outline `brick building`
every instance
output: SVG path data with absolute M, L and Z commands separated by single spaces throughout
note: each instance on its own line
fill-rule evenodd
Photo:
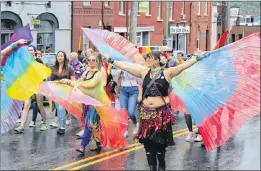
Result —
M 207 1 L 203 2 L 192 2 L 180 1 L 178 2 L 168 2 L 169 33 L 168 46 L 172 48 L 177 51 L 180 50 L 186 53 L 190 53 L 194 51 L 198 48 L 201 50 L 209 50 L 210 37 L 209 35 L 211 27 L 211 10 L 212 3 Z M 165 1 L 159 2 L 150 1 L 149 4 L 149 12 L 146 14 L 141 12 L 138 17 L 137 28 L 137 46 L 162 46 L 164 37 L 163 25 L 164 5 Z M 126 2 L 120 1 L 114 3 L 114 27 L 113 31 L 126 36 L 129 18 L 126 17 L 127 12 L 126 8 L 131 9 L 131 2 Z
M 168 5 L 169 31 L 168 46 L 176 51 L 183 51 L 187 54 L 193 52 L 198 48 L 201 50 L 209 50 L 210 37 L 209 35 L 211 27 L 211 7 L 212 3 L 207 1 L 197 2 L 191 2 L 181 1 L 177 2 L 172 1 Z M 107 2 L 109 1 L 101 2 L 87 1 L 85 2 L 73 2 L 73 36 L 72 34 L 73 50 L 75 51 L 79 49 L 79 47 L 85 50 L 89 47 L 92 47 L 87 40 L 81 30 L 79 26 L 97 28 L 101 27 L 102 15 L 102 5 L 103 7 L 103 20 L 106 26 L 112 31 L 125 36 L 128 34 L 127 29 L 130 25 L 130 17 L 129 15 L 132 2 L 121 1 Z M 149 1 L 149 13 L 139 13 L 137 21 L 137 46 L 163 46 L 164 32 L 163 22 L 164 14 L 164 4 L 167 2 L 161 1 Z
M 232 27 L 232 30 L 230 31 L 229 38 L 229 42 L 231 43 L 236 41 L 240 39 L 250 35 L 254 33 L 260 32 L 260 16 L 243 15 L 245 16 L 240 15 L 240 11 L 239 14 L 236 20 L 236 25 Z M 218 19 L 219 19 L 217 23 L 217 40 L 219 39 L 222 34 L 222 30 L 221 26 L 222 20 L 221 21 L 222 10 L 222 6 L 218 6 L 217 10 L 218 14 Z M 258 20 L 255 20 L 256 19 Z
M 93 46 L 88 40 L 83 32 L 82 33 L 81 27 L 98 28 L 102 28 L 103 26 L 102 20 L 103 22 L 104 20 L 104 24 L 110 31 L 113 26 L 113 14 L 114 2 L 106 1 L 103 2 L 99 1 L 87 1 L 83 2 L 79 1 L 75 1 L 74 3 L 73 1 L 73 19 L 72 28 L 73 30 L 72 35 L 73 51 L 77 51 L 79 49 L 83 49 L 81 50 L 86 51 L 89 47 L 93 48 Z

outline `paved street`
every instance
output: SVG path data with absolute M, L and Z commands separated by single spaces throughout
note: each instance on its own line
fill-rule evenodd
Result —
M 109 149 L 105 149 L 99 154 L 87 151 L 85 156 L 79 155 L 75 150 L 80 144 L 80 140 L 76 139 L 75 135 L 79 130 L 79 122 L 76 120 L 72 120 L 72 125 L 68 126 L 66 130 L 66 134 L 62 136 L 57 135 L 55 129 L 50 129 L 46 132 L 40 132 L 39 128 L 40 120 L 35 128 L 26 127 L 24 134 L 15 134 L 12 132 L 1 137 L 1 170 L 14 169 L 30 170 L 35 169 L 57 169 L 64 170 L 71 169 L 76 170 L 80 169 L 89 170 L 144 170 L 148 168 L 144 150 L 141 145 L 132 141 L 132 135 L 128 138 L 130 145 L 129 149 L 122 151 L 118 151 Z M 184 119 L 183 114 L 177 114 L 177 124 L 174 126 L 176 146 L 167 148 L 167 169 L 172 170 L 202 170 L 200 169 L 221 170 L 249 169 L 256 170 L 260 170 L 260 115 L 254 118 L 241 128 L 239 132 L 222 147 L 211 152 L 207 152 L 202 148 L 200 143 L 193 143 L 185 142 L 187 131 Z M 49 113 L 48 118 L 48 124 L 53 121 L 53 117 Z M 29 117 L 27 125 L 31 119 Z M 90 148 L 92 144 L 86 147 Z

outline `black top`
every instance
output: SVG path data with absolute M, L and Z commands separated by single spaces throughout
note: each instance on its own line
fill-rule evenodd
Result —
M 168 96 L 169 94 L 168 89 L 169 91 L 169 83 L 166 79 L 163 72 L 162 72 L 159 78 L 155 79 L 155 84 L 152 85 L 148 91 L 148 92 L 145 96 L 145 98 L 149 97 L 162 96 Z M 144 93 L 148 84 L 149 84 L 152 79 L 150 77 L 151 70 L 149 70 L 149 71 L 145 77 L 143 83 L 143 96 L 144 94 Z
M 52 81 L 57 80 L 66 79 L 70 79 L 70 77 L 75 75 L 73 68 L 69 65 L 68 66 L 68 71 L 60 74 L 57 73 L 59 72 L 54 72 L 54 68 L 53 67 L 53 71 L 51 76 L 51 79 Z
M 87 80 L 91 80 L 98 71 L 95 71 L 93 75 L 89 78 L 86 78 L 89 72 L 90 71 L 88 71 L 84 80 L 86 81 Z

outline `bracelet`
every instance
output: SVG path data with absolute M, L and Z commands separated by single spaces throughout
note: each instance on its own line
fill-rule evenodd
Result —
M 10 46 L 12 50 L 16 49 L 18 47 L 18 43 L 16 42 L 15 42 L 10 45 Z
M 108 61 L 108 63 L 113 64 L 114 62 L 115 61 L 111 58 L 109 58 Z

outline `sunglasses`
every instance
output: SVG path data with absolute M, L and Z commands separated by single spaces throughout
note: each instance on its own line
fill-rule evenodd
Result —
M 88 62 L 96 62 L 96 59 L 87 59 Z

